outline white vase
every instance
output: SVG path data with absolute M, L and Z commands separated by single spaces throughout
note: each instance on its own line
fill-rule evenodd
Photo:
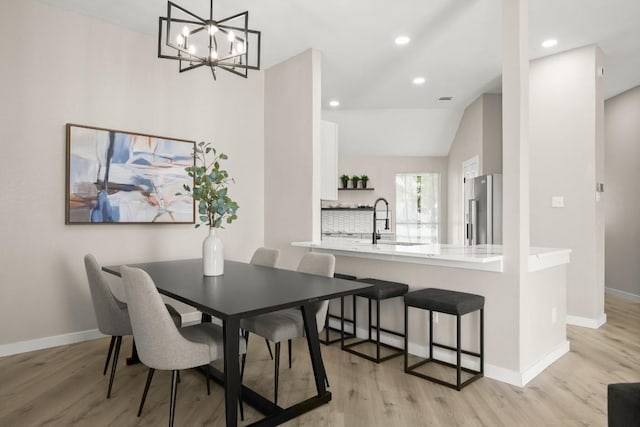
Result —
M 203 240 L 203 267 L 205 276 L 218 276 L 223 275 L 224 269 L 223 241 L 216 235 L 214 226 L 209 229 L 209 235 Z

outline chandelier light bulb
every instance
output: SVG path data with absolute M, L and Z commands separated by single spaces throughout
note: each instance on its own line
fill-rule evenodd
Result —
M 190 33 L 189 28 L 186 26 L 184 26 L 182 30 L 182 34 L 184 37 L 188 37 Z
M 227 37 L 229 42 L 233 42 L 235 40 L 235 36 L 233 32 L 234 31 L 229 31 Z
M 243 54 L 245 50 L 244 45 L 245 47 L 244 43 L 237 43 L 235 47 L 238 54 Z
M 211 52 L 210 57 L 212 61 L 214 61 L 218 59 L 218 55 L 217 50 L 216 52 L 215 50 Z
M 178 35 L 176 39 L 177 43 L 177 44 L 179 47 L 183 47 L 184 43 L 184 37 L 182 35 Z
M 218 27 L 213 24 L 212 23 L 209 27 L 209 35 L 213 35 L 218 31 Z
M 193 44 L 189 46 L 188 51 L 191 55 L 194 55 L 196 53 L 196 49 L 195 44 L 194 46 Z

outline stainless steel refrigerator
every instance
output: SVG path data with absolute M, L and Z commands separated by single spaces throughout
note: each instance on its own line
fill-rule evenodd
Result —
M 465 205 L 465 246 L 484 244 L 502 244 L 502 175 L 498 174 L 484 175 L 473 178 L 466 178 L 464 183 Z

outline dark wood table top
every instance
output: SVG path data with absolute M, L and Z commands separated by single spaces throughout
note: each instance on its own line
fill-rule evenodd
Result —
M 202 259 L 186 259 L 188 260 L 167 261 L 133 264 L 128 266 L 144 269 L 154 281 L 160 293 L 169 296 L 223 320 L 230 317 L 243 318 L 286 308 L 299 306 L 305 303 L 335 298 L 348 295 L 371 286 L 364 283 L 285 270 L 232 261 L 225 261 L 224 275 L 211 277 L 202 275 Z M 120 266 L 107 266 L 102 269 L 106 272 L 120 276 Z

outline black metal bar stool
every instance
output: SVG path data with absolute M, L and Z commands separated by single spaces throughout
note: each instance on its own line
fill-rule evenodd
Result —
M 405 336 L 404 369 L 406 373 L 458 390 L 483 376 L 484 370 L 484 296 L 435 288 L 428 288 L 407 293 L 404 297 L 405 305 Z M 429 310 L 429 357 L 408 367 L 408 307 Z M 479 353 L 461 349 L 461 316 L 480 310 L 480 349 Z M 433 311 L 456 316 L 456 347 L 433 342 Z M 456 369 L 456 383 L 454 384 L 416 371 L 417 368 L 429 362 L 433 362 Z M 456 365 L 433 358 L 433 346 L 456 352 Z M 461 366 L 461 353 L 479 358 L 481 368 L 477 371 Z M 473 375 L 461 383 L 462 371 Z
M 342 338 L 341 348 L 346 351 L 377 363 L 385 361 L 403 354 L 403 349 L 380 342 L 380 331 L 401 337 L 405 337 L 405 334 L 385 329 L 380 327 L 380 301 L 405 295 L 408 291 L 408 285 L 401 283 L 387 281 L 369 278 L 357 279 L 357 281 L 374 285 L 374 286 L 354 295 L 354 305 L 356 296 L 368 299 L 368 314 L 369 318 L 368 327 L 368 338 L 347 344 L 344 343 L 344 327 L 342 327 L 341 340 Z M 376 343 L 376 358 L 352 348 L 365 343 Z M 376 325 L 372 326 L 372 300 L 376 300 Z M 394 352 L 383 357 L 380 355 L 381 346 L 394 351 Z M 376 340 L 372 339 L 372 329 L 376 329 Z M 356 330 L 356 318 L 354 313 L 354 318 L 353 322 L 354 330 L 354 335 Z
M 341 335 L 336 338 L 330 339 L 330 331 L 341 333 L 341 330 L 344 330 L 344 326 L 340 329 L 335 328 L 330 326 L 329 323 L 330 318 L 341 320 L 342 326 L 345 321 L 351 323 L 353 327 L 353 334 L 345 334 L 345 338 L 350 338 L 355 337 L 355 325 L 353 319 L 346 319 L 344 316 L 344 297 L 340 298 L 341 315 L 339 316 L 328 313 L 325 322 L 325 338 L 320 337 L 319 339 L 322 344 L 329 345 L 342 340 Z M 356 281 L 356 276 L 349 275 L 345 274 L 335 273 L 333 278 Z M 356 307 L 355 296 L 352 296 L 352 309 L 353 317 L 355 320 L 356 312 Z

